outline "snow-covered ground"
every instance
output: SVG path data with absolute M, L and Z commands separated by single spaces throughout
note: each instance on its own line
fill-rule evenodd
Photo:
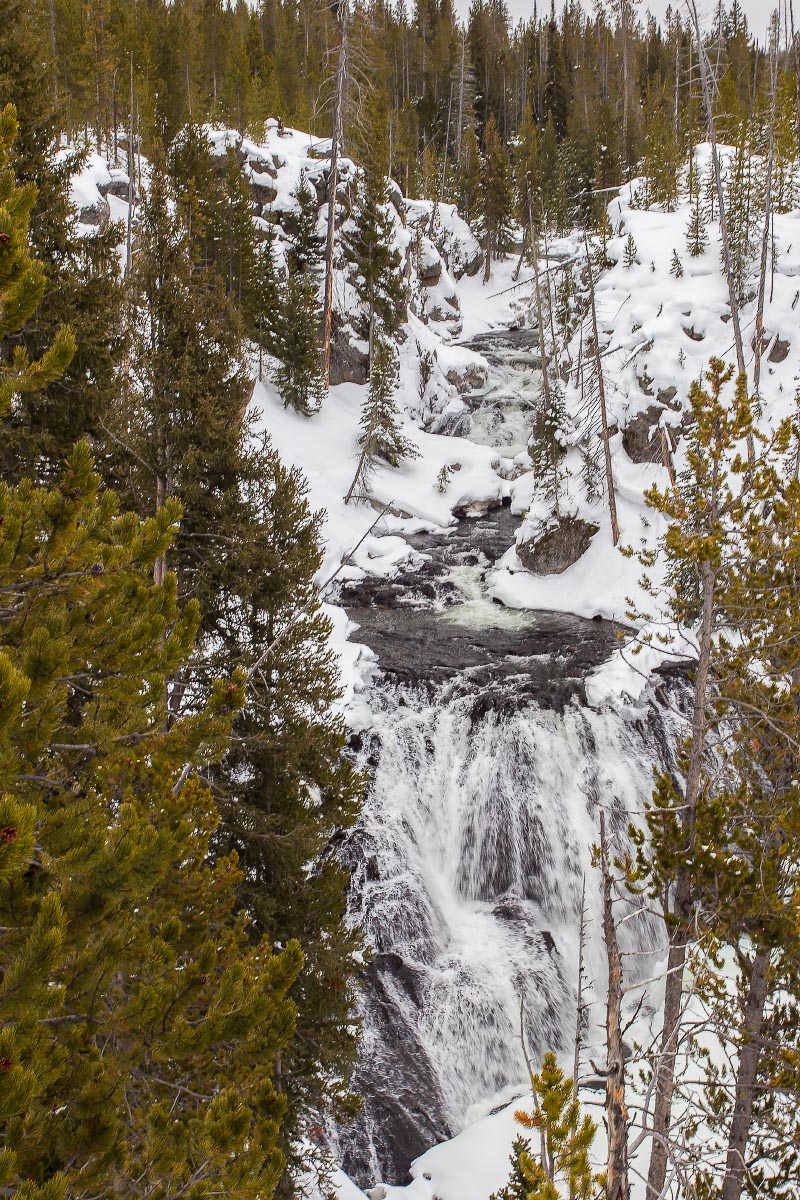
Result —
M 518 543 L 536 534 L 551 513 L 525 451 L 510 455 L 480 439 L 447 434 L 469 410 L 463 395 L 490 382 L 494 368 L 486 356 L 460 342 L 532 319 L 531 272 L 524 268 L 521 288 L 514 288 L 515 260 L 494 263 L 490 282 L 461 272 L 477 253 L 473 236 L 451 206 L 441 205 L 439 247 L 420 230 L 430 230 L 432 204 L 397 200 L 395 207 L 396 246 L 411 260 L 412 307 L 400 349 L 399 397 L 405 435 L 415 443 L 420 455 L 397 468 L 377 467 L 371 479 L 372 504 L 343 502 L 358 462 L 359 417 L 366 386 L 348 382 L 333 387 L 316 415 L 307 418 L 285 407 L 268 377 L 255 385 L 252 402 L 259 430 L 266 430 L 285 462 L 299 467 L 307 477 L 311 506 L 325 510 L 325 559 L 318 578 L 323 589 L 330 577 L 389 576 L 411 552 L 405 537 L 422 529 L 444 528 L 455 521 L 454 510 L 476 509 L 508 500 L 520 519 Z M 607 247 L 612 264 L 597 280 L 597 299 L 610 425 L 617 428 L 610 443 L 621 543 L 636 550 L 654 547 L 663 530 L 661 519 L 644 505 L 643 493 L 651 484 L 667 485 L 669 473 L 661 462 L 633 463 L 623 444 L 624 431 L 636 417 L 657 405 L 656 424 L 669 432 L 676 472 L 684 461 L 681 426 L 691 386 L 713 355 L 735 364 L 726 288 L 720 266 L 718 224 L 709 224 L 706 252 L 693 259 L 686 250 L 687 198 L 672 212 L 632 208 L 633 182 L 608 204 L 614 234 Z M 511 609 L 545 609 L 624 620 L 629 598 L 641 601 L 638 562 L 614 548 L 606 499 L 589 499 L 583 482 L 577 436 L 565 459 L 561 509 L 599 526 L 585 555 L 559 575 L 533 575 L 511 546 L 489 581 L 489 596 Z M 378 1200 L 484 1200 L 506 1180 L 511 1142 L 518 1132 L 512 1106 L 489 1112 L 511 1097 L 488 1097 L 474 1123 L 449 1142 L 432 1148 L 412 1166 L 413 1183 L 404 1188 L 375 1187 L 369 1195 Z M 774 216 L 774 274 L 768 282 L 764 324 L 770 338 L 761 365 L 762 422 L 767 429 L 795 410 L 800 368 L 800 340 L 796 340 L 800 276 L 800 211 Z M 315 179 L 325 147 L 294 130 L 282 137 L 272 128 L 264 145 L 243 142 L 227 130 L 213 136 L 219 152 L 233 139 L 252 178 L 269 189 L 274 214 L 290 211 L 300 170 Z M 370 725 L 369 688 L 376 662 L 342 609 L 327 603 L 344 686 L 343 704 L 354 729 Z M 651 650 L 632 661 L 623 647 L 589 682 L 588 701 L 599 708 L 635 703 L 659 654 Z M 75 205 L 89 215 L 106 197 L 113 220 L 127 215 L 126 200 L 109 193 L 111 183 L 124 184 L 124 174 L 92 156 L 74 186 Z M 579 330 L 568 346 L 564 401 L 574 431 L 582 422 Z M 754 285 L 740 314 L 749 369 L 752 363 L 756 302 Z M 582 235 L 577 233 L 554 246 L 560 257 L 580 260 Z M 340 1200 L 356 1200 L 363 1194 L 340 1172 L 335 1181 Z M 347 312 L 354 299 L 345 277 L 337 279 L 337 299 Z M 636 244 L 636 264 L 626 268 L 622 254 L 629 234 Z M 708 169 L 709 148 L 696 151 L 701 178 Z M 683 277 L 670 273 L 675 251 L 681 260 Z M 445 490 L 438 485 L 443 468 L 449 468 Z

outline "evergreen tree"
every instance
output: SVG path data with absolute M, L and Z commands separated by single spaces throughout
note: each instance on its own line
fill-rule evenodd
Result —
M 0 23 L 0 106 L 13 102 L 19 124 L 12 168 L 19 184 L 36 186 L 30 225 L 30 248 L 46 270 L 47 282 L 36 319 L 17 332 L 4 334 L 0 355 L 7 358 L 20 347 L 31 361 L 38 361 L 57 341 L 61 329 L 69 326 L 74 337 L 74 352 L 67 368 L 48 380 L 42 377 L 38 388 L 18 392 L 11 419 L 6 426 L 0 458 L 0 473 L 11 481 L 34 471 L 45 477 L 58 474 L 64 457 L 77 439 L 86 434 L 100 441 L 105 417 L 121 391 L 119 364 L 127 340 L 117 247 L 120 232 L 111 225 L 86 237 L 78 229 L 70 198 L 70 174 L 79 167 L 81 155 L 57 155 L 63 115 L 52 88 L 52 65 L 42 47 L 45 18 L 36 5 L 17 0 L 4 0 Z
M 522 1111 L 515 1112 L 515 1119 L 527 1129 L 536 1131 L 542 1149 L 538 1158 L 532 1153 L 529 1141 L 520 1137 L 515 1140 L 511 1160 L 512 1172 L 508 1183 L 491 1200 L 559 1200 L 563 1186 L 574 1200 L 599 1200 L 604 1193 L 602 1178 L 592 1174 L 589 1157 L 597 1127 L 588 1115 L 582 1115 L 572 1080 L 565 1077 L 553 1053 L 547 1052 L 544 1057 L 541 1071 L 530 1078 L 535 1107 L 533 1115 Z
M 490 279 L 492 258 L 500 257 L 506 252 L 510 238 L 510 227 L 513 211 L 513 183 L 509 160 L 492 115 L 486 125 L 481 166 L 480 193 L 480 225 L 484 246 L 485 263 L 484 268 L 484 283 Z
M 673 250 L 672 260 L 671 261 L 670 274 L 674 275 L 678 279 L 683 277 L 684 273 L 683 266 L 676 250 Z
M 395 223 L 388 199 L 386 172 L 388 165 L 388 148 L 385 135 L 385 117 L 381 106 L 375 105 L 369 120 L 369 149 L 345 246 L 346 252 L 357 265 L 355 288 L 366 313 L 367 327 L 364 331 L 368 339 L 370 368 L 373 362 L 378 334 L 392 338 L 396 333 L 406 316 L 406 292 L 400 252 L 395 246 Z
M 245 510 L 226 560 L 225 606 L 212 632 L 215 649 L 194 669 L 209 680 L 232 658 L 248 668 L 249 683 L 245 705 L 236 718 L 232 746 L 210 779 L 223 814 L 219 845 L 235 849 L 244 872 L 238 895 L 259 930 L 280 946 L 299 938 L 305 962 L 292 992 L 298 1007 L 297 1035 L 282 1053 L 276 1083 L 286 1093 L 288 1105 L 281 1142 L 288 1159 L 308 1168 L 310 1151 L 298 1148 L 308 1124 L 332 1116 L 341 1120 L 349 1105 L 347 1081 L 355 1051 L 354 998 L 350 982 L 360 941 L 358 931 L 345 926 L 347 878 L 331 847 L 357 814 L 363 783 L 345 756 L 347 732 L 342 717 L 334 712 L 339 695 L 338 665 L 328 646 L 330 623 L 322 613 L 315 578 L 321 564 L 321 515 L 308 509 L 307 487 L 299 472 L 282 467 L 273 449 L 250 450 L 246 467 Z
M 318 239 L 316 203 L 309 194 L 310 188 L 302 175 L 294 195 L 300 209 L 296 219 L 295 241 L 287 253 L 287 278 L 279 288 L 279 302 L 274 325 L 273 350 L 280 362 L 275 371 L 275 379 L 286 407 L 290 405 L 300 412 L 309 416 L 320 408 L 325 390 L 319 346 L 321 312 L 319 298 L 319 274 L 321 266 L 321 244 Z
M 638 250 L 635 242 L 632 233 L 629 233 L 625 243 L 623 254 L 623 264 L 626 269 L 632 268 L 637 262 Z
M 196 1186 L 199 1169 L 204 1186 L 244 1200 L 273 1194 L 283 1165 L 276 1138 L 283 1104 L 269 1083 L 276 1056 L 291 1034 L 294 1011 L 285 997 L 302 961 L 295 942 L 277 956 L 233 913 L 238 873 L 232 860 L 209 861 L 209 842 L 218 818 L 208 793 L 190 776 L 224 753 L 230 711 L 242 704 L 242 676 L 216 685 L 206 706 L 169 726 L 167 685 L 189 652 L 199 616 L 195 605 L 179 611 L 174 577 L 154 586 L 151 577 L 181 514 L 173 503 L 145 522 L 120 511 L 112 493 L 102 491 L 85 442 L 76 447 L 57 488 L 0 485 L 0 590 L 5 616 L 0 643 L 0 723 L 3 837 L 0 882 L 4 1097 L 0 1122 L 3 1186 L 42 1199 L 92 1195 L 163 1194 Z
M 689 220 L 686 230 L 686 242 L 688 254 L 693 257 L 698 257 L 703 254 L 708 242 L 708 236 L 706 230 L 701 200 L 698 193 L 693 202 Z
M 127 495 L 140 513 L 157 511 L 169 496 L 180 495 L 184 513 L 174 551 L 181 595 L 200 597 L 209 616 L 217 593 L 215 538 L 222 538 L 240 509 L 239 480 L 241 438 L 251 386 L 242 362 L 240 319 L 215 271 L 196 267 L 192 239 L 178 209 L 173 209 L 173 190 L 163 164 L 157 156 L 152 166 L 150 192 L 143 203 L 138 252 L 132 278 L 135 329 L 131 377 L 126 405 L 119 410 L 117 424 L 117 467 Z
M 362 411 L 359 444 L 362 448 L 355 476 L 345 499 L 346 503 L 354 496 L 362 499 L 367 493 L 370 474 L 379 458 L 397 467 L 403 459 L 418 456 L 415 446 L 400 432 L 396 399 L 397 353 L 392 343 L 381 336 L 376 345 L 368 392 Z
M 40 306 L 46 285 L 45 273 L 41 263 L 32 257 L 29 246 L 30 215 L 37 196 L 35 184 L 19 186 L 15 178 L 13 148 L 18 130 L 15 109 L 9 104 L 0 113 L 0 348 L 21 331 Z M 71 329 L 60 327 L 52 344 L 37 361 L 31 362 L 24 347 L 17 347 L 4 362 L 0 357 L 0 417 L 7 416 L 15 397 L 40 390 L 62 376 L 76 351 Z
M 458 207 L 463 217 L 469 222 L 473 221 L 479 212 L 481 191 L 481 175 L 480 152 L 474 126 L 470 123 L 464 136 L 464 150 L 457 174 Z

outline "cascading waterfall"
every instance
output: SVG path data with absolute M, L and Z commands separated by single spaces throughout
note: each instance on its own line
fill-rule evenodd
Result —
M 364 999 L 365 1039 L 356 1083 L 365 1096 L 365 1115 L 346 1143 L 345 1165 L 362 1180 L 404 1181 L 411 1159 L 433 1142 L 462 1128 L 471 1106 L 526 1078 L 520 1036 L 520 1010 L 528 1049 L 535 1061 L 548 1049 L 569 1050 L 574 1036 L 580 906 L 584 873 L 588 875 L 587 977 L 598 981 L 595 998 L 601 997 L 604 965 L 598 891 L 590 862 L 601 804 L 607 811 L 611 829 L 622 840 L 652 791 L 653 763 L 669 753 L 668 722 L 653 699 L 639 717 L 592 710 L 573 701 L 560 712 L 530 704 L 513 713 L 475 712 L 476 694 L 429 696 L 387 686 L 374 697 L 375 725 L 362 750 L 363 761 L 374 763 L 368 805 L 355 839 L 352 859 L 354 903 L 374 953 Z M 658 951 L 661 931 L 642 916 L 625 924 L 627 949 Z M 653 962 L 646 954 L 630 959 L 632 973 L 645 978 Z
M 355 636 L 373 646 L 385 675 L 371 690 L 372 728 L 358 739 L 358 755 L 371 780 L 363 817 L 342 851 L 352 875 L 351 918 L 361 923 L 373 952 L 361 988 L 362 1044 L 353 1087 L 365 1098 L 362 1115 L 338 1140 L 344 1168 L 361 1184 L 406 1182 L 412 1158 L 465 1126 L 473 1106 L 489 1104 L 506 1090 L 527 1080 L 520 1032 L 534 1061 L 548 1049 L 573 1053 L 581 895 L 586 876 L 589 924 L 585 963 L 596 1007 L 605 1000 L 598 879 L 590 861 L 602 806 L 621 850 L 631 821 L 641 822 L 657 763 L 671 764 L 677 729 L 665 691 L 679 702 L 683 683 L 665 680 L 633 710 L 594 711 L 586 703 L 584 679 L 617 646 L 615 626 L 558 614 L 511 614 L 492 605 L 480 580 L 513 540 L 514 520 L 507 509 L 417 541 L 420 558 L 388 584 L 367 581 L 344 588 L 342 600 L 361 628 Z M 622 927 L 629 977 L 647 978 L 661 947 L 662 931 L 653 919 L 640 913 Z M 596 1010 L 587 1037 L 598 1045 Z

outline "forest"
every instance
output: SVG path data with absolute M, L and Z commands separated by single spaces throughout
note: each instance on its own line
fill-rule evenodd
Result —
M 691 0 L 657 22 L 637 0 L 540 5 L 516 23 L 502 0 L 473 0 L 465 17 L 447 0 L 0 0 L 0 1194 L 25 1200 L 329 1200 L 472 1200 L 726 1200 L 800 1196 L 800 721 L 800 367 L 795 342 L 800 208 L 800 40 L 791 3 L 781 3 L 759 42 L 736 0 L 718 2 L 704 25 Z M 530 923 L 519 964 L 504 931 L 490 949 L 514 965 L 508 995 L 465 1016 L 453 998 L 469 972 L 452 898 L 473 916 Z M 450 790 L 476 792 L 479 815 L 464 820 L 446 894 L 423 867 Z M 571 788 L 566 769 L 531 799 L 548 768 L 524 739 L 536 728 L 590 776 L 575 820 L 552 817 Z M 570 615 L 531 678 L 527 625 L 513 623 L 520 612 Z M 472 1181 L 449 1174 L 476 1119 L 496 1123 Z M 517 525 L 491 556 L 472 527 L 507 511 Z M 469 1046 L 490 1082 L 453 1101 L 447 1072 L 470 1073 Z M 547 690 L 583 637 L 593 650 L 556 701 Z M 457 527 L 469 550 L 436 574 L 441 538 Z M 484 737 L 504 782 L 465 769 Z M 612 726 L 631 753 L 628 783 L 613 777 Z M 500 425 L 480 409 L 501 376 Z M 420 644 L 449 644 L 428 678 Z M 530 335 L 498 359 L 496 333 Z M 421 750 L 397 750 L 413 719 Z M 592 736 L 569 740 L 578 709 Z

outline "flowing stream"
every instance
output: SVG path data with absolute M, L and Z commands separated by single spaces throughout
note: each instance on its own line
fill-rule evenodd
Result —
M 517 519 L 504 507 L 442 533 L 417 536 L 414 559 L 390 581 L 370 579 L 344 585 L 340 599 L 360 628 L 354 637 L 374 648 L 383 674 L 372 690 L 373 726 L 354 741 L 356 752 L 371 781 L 362 819 L 345 844 L 343 854 L 352 873 L 351 918 L 361 922 L 373 951 L 360 992 L 364 1035 L 353 1087 L 364 1096 L 363 1114 L 338 1140 L 344 1167 L 360 1185 L 407 1182 L 410 1162 L 430 1145 L 459 1131 L 473 1117 L 526 1079 L 520 1032 L 534 1061 L 551 1048 L 570 1058 L 575 1035 L 575 1000 L 582 887 L 586 877 L 589 921 L 587 974 L 595 982 L 594 1003 L 604 998 L 598 888 L 590 860 L 601 805 L 620 844 L 652 789 L 654 764 L 671 763 L 676 730 L 664 692 L 680 692 L 681 682 L 666 679 L 633 711 L 594 711 L 586 704 L 585 679 L 617 646 L 616 627 L 557 613 L 509 612 L 487 598 L 485 578 L 513 540 Z M 474 436 L 515 452 L 538 380 L 530 330 L 473 342 L 493 363 L 489 386 L 471 400 Z M 661 931 L 640 915 L 624 926 L 633 970 L 646 977 Z

